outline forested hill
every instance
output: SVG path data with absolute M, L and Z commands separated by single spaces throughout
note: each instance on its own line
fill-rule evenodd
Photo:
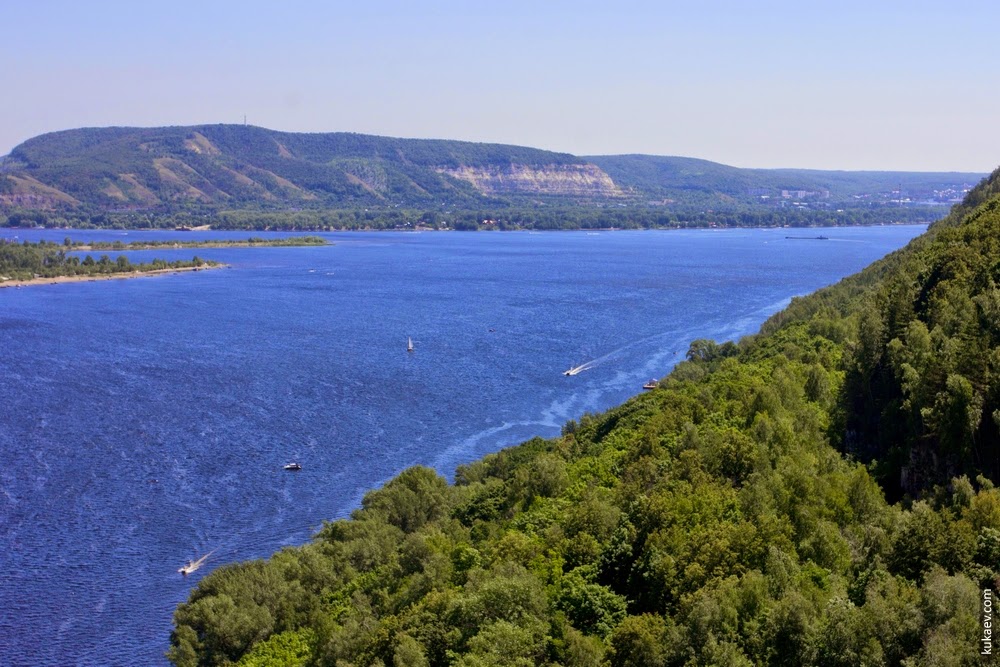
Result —
M 17 146 L 6 161 L 2 197 L 13 204 L 148 208 L 181 203 L 235 207 L 251 205 L 289 206 L 386 204 L 477 205 L 496 197 L 518 195 L 615 198 L 619 190 L 599 168 L 569 155 L 522 147 L 453 141 L 397 139 L 348 133 L 307 134 L 279 132 L 251 126 L 210 125 L 193 127 L 80 129 L 42 135 Z
M 170 658 L 178 665 L 502 666 L 832 665 L 979 665 L 981 587 L 1000 588 L 1000 490 L 996 489 L 1000 428 L 1000 170 L 925 235 L 843 283 L 798 300 L 766 323 L 760 334 L 735 343 L 693 342 L 686 358 L 658 387 L 610 411 L 566 424 L 561 437 L 524 443 L 460 468 L 452 485 L 427 468 L 412 468 L 368 495 L 350 519 L 329 523 L 305 546 L 283 550 L 270 559 L 225 567 L 206 576 L 176 613 Z
M 452 210 L 501 211 L 514 207 L 654 208 L 662 212 L 746 211 L 757 212 L 808 211 L 830 214 L 840 208 L 891 209 L 876 220 L 912 219 L 899 210 L 949 202 L 982 177 L 976 173 L 841 172 L 739 169 L 702 160 L 635 155 L 586 158 L 518 146 L 439 140 L 400 139 L 348 133 L 289 133 L 242 125 L 206 125 L 190 127 L 77 129 L 42 135 L 22 143 L 0 162 L 0 211 L 41 211 L 102 213 L 151 212 L 170 214 L 189 212 L 349 209 L 396 210 L 400 207 L 436 214 Z

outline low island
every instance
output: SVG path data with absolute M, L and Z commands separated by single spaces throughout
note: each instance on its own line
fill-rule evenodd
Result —
M 161 259 L 135 264 L 122 254 L 115 261 L 105 254 L 96 260 L 89 255 L 82 258 L 74 254 L 68 254 L 67 248 L 50 243 L 19 243 L 0 240 L 0 288 L 92 280 L 128 278 L 180 271 L 195 271 L 223 267 L 221 263 L 194 257 L 190 260 L 169 261 Z M 84 248 L 70 246 L 70 250 L 80 250 Z
M 245 239 L 221 240 L 216 239 L 206 240 L 186 240 L 182 241 L 166 240 L 133 241 L 128 243 L 120 241 L 108 242 L 97 241 L 86 243 L 72 241 L 68 237 L 63 243 L 61 247 L 75 251 L 111 250 L 115 251 L 136 250 L 171 249 L 233 248 L 268 247 L 291 247 L 332 245 L 325 239 L 316 235 L 269 239 L 258 237 L 252 237 Z
M 74 253 L 102 250 L 129 251 L 164 249 L 315 246 L 330 245 L 325 239 L 315 236 L 302 236 L 271 239 L 256 237 L 234 240 L 194 240 L 178 241 L 162 240 L 126 242 L 75 242 L 67 237 L 62 244 L 46 241 L 20 243 L 0 239 L 0 288 L 97 280 L 131 278 L 159 274 L 222 268 L 224 264 L 195 256 L 190 260 L 169 261 L 161 259 L 135 264 L 126 256 L 120 254 L 114 261 L 106 254 L 96 260 L 89 255 L 82 257 Z

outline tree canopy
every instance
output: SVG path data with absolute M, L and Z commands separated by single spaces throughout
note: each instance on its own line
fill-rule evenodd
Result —
M 734 343 L 694 342 L 686 358 L 654 389 L 600 415 L 585 415 L 553 440 L 534 439 L 459 468 L 452 485 L 428 468 L 414 467 L 367 496 L 350 518 L 327 523 L 309 544 L 283 550 L 268 560 L 226 566 L 206 576 L 176 613 L 170 658 L 178 666 L 242 664 L 307 665 L 550 665 L 581 666 L 754 665 L 978 665 L 980 588 L 1000 585 L 1000 491 L 995 486 L 1000 458 L 1000 198 L 1000 171 L 925 235 L 838 285 L 797 300 L 766 323 L 759 334 Z

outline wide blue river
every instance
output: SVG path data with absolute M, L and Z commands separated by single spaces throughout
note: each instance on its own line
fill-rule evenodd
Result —
M 755 331 L 765 318 L 799 296 L 851 274 L 923 232 L 923 225 L 806 230 L 830 240 L 788 240 L 789 230 L 503 233 L 327 233 L 335 245 L 315 248 L 205 249 L 196 254 L 229 263 L 227 270 L 0 290 L 0 665 L 164 665 L 173 611 L 204 574 L 225 563 L 267 556 L 282 546 L 304 543 L 324 520 L 348 515 L 365 492 L 413 464 L 431 465 L 449 477 L 457 465 L 536 435 L 554 436 L 567 420 L 616 405 L 640 390 L 644 380 L 665 375 L 696 338 L 732 339 Z M 245 233 L 72 232 L 73 239 L 247 238 Z M 0 230 L 0 236 L 61 241 L 68 232 Z M 186 579 L 176 572 L 183 562 L 212 551 L 203 569 Z M 132 252 L 131 259 L 191 258 L 189 250 Z M 569 378 L 562 371 L 588 362 L 590 369 Z M 297 474 L 281 470 L 293 459 L 304 466 Z

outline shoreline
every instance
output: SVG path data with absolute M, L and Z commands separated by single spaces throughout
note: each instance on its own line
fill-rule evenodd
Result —
M 11 280 L 0 282 L 0 289 L 30 286 L 48 285 L 66 283 L 139 278 L 149 276 L 173 273 L 190 272 L 227 268 L 226 264 L 216 264 L 214 265 L 204 265 L 193 267 L 184 267 L 161 269 L 146 271 L 123 272 L 108 274 L 82 275 L 42 277 L 25 280 Z
M 798 226 L 778 225 L 750 226 L 734 225 L 662 226 L 643 228 L 608 227 L 556 229 L 536 229 L 528 227 L 512 229 L 500 229 L 482 228 L 471 230 L 422 228 L 408 229 L 358 228 L 293 230 L 262 229 L 258 230 L 226 229 L 214 228 L 205 231 L 228 233 L 275 234 L 300 233 L 304 235 L 322 234 L 386 232 L 407 233 L 442 232 L 457 232 L 546 233 L 640 231 L 689 231 L 811 229 L 842 229 L 896 226 L 929 226 L 941 218 L 929 221 L 873 223 L 838 225 L 808 225 Z M 75 227 L 12 227 L 0 226 L 3 230 L 44 231 L 117 232 L 156 232 L 188 234 L 175 229 L 155 228 L 129 228 L 125 229 L 94 227 L 79 228 Z M 77 247 L 69 250 L 94 252 L 101 251 L 121 252 L 128 250 L 153 249 L 175 249 L 165 245 L 160 245 L 153 248 L 128 248 L 122 249 L 102 248 L 95 251 Z M 232 244 L 221 244 L 217 247 L 284 247 L 279 245 L 249 244 L 243 246 Z M 336 245 L 334 242 L 321 245 L 290 245 L 286 247 L 323 247 Z M 216 247 L 211 245 L 197 246 L 187 246 L 181 245 L 180 249 L 196 249 L 200 247 Z

